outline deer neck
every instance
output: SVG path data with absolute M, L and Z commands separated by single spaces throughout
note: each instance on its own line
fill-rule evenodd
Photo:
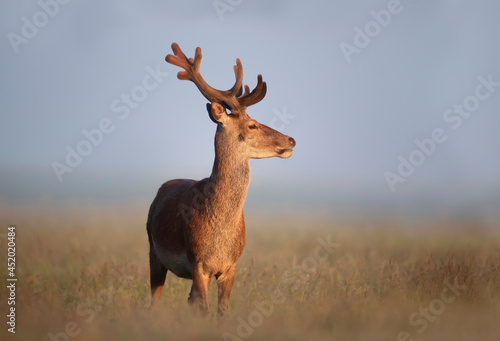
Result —
M 214 198 L 213 205 L 217 207 L 216 210 L 221 217 L 229 218 L 233 217 L 239 219 L 246 199 L 247 192 L 250 182 L 250 167 L 249 160 L 243 157 L 238 150 L 238 145 L 232 144 L 223 137 L 216 135 L 215 144 L 215 159 L 211 176 L 209 180 L 214 188 Z

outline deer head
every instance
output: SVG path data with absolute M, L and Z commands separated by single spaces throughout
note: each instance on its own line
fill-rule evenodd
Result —
M 215 89 L 206 83 L 200 73 L 200 66 L 202 58 L 201 48 L 196 48 L 194 59 L 186 57 L 178 45 L 173 42 L 172 47 L 174 55 L 169 54 L 165 57 L 167 62 L 182 68 L 184 71 L 178 72 L 178 80 L 191 80 L 210 103 L 206 105 L 210 118 L 217 124 L 216 145 L 223 145 L 225 149 L 234 151 L 241 157 L 246 159 L 276 157 L 287 158 L 292 155 L 292 151 L 296 144 L 294 139 L 283 134 L 251 118 L 246 111 L 247 107 L 257 103 L 263 99 L 266 94 L 267 88 L 266 83 L 262 81 L 262 77 L 259 73 L 257 85 L 250 93 L 249 85 L 242 86 L 243 72 L 241 61 L 237 59 L 234 68 L 236 80 L 232 88 L 224 91 Z

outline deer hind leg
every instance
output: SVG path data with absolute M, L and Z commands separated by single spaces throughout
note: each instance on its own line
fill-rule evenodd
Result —
M 202 316 L 206 316 L 209 311 L 208 293 L 209 285 L 211 280 L 210 275 L 204 272 L 202 264 L 195 264 L 192 268 L 193 282 L 190 294 L 188 300 L 189 304 L 193 305 L 197 312 L 201 313 Z
M 229 299 L 234 281 L 235 275 L 235 265 L 230 268 L 230 270 L 216 277 L 217 281 L 218 289 L 218 312 L 219 316 L 224 317 L 228 307 L 229 303 Z
M 167 269 L 162 265 L 156 254 L 154 250 L 150 249 L 150 279 L 152 300 L 151 303 L 151 307 L 155 306 L 159 302 L 167 273 Z

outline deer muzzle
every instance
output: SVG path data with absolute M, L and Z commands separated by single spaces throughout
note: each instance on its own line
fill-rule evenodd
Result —
M 293 149 L 296 145 L 296 144 L 295 140 L 291 137 L 288 137 L 288 140 L 289 148 L 285 148 L 279 147 L 277 149 L 277 153 L 280 158 L 288 158 L 292 155 L 293 151 Z

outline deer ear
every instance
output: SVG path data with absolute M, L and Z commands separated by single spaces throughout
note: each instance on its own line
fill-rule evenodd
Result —
M 209 114 L 209 116 L 214 123 L 223 123 L 227 117 L 227 113 L 225 108 L 221 103 L 216 100 L 213 99 L 211 103 L 209 105 L 207 102 L 207 110 Z

